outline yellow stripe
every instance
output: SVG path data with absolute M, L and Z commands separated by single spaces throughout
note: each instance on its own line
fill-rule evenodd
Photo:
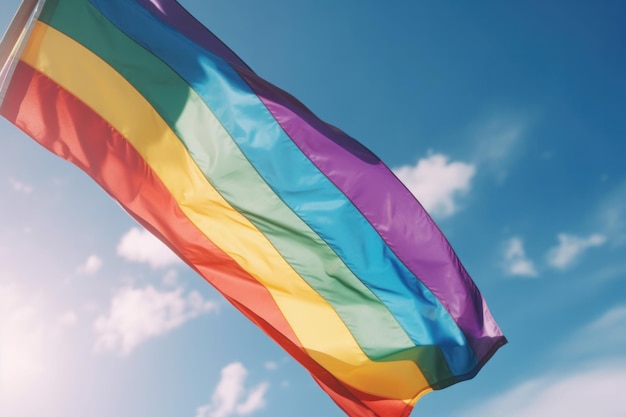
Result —
M 332 307 L 299 276 L 274 248 L 260 231 L 244 217 L 230 206 L 206 179 L 175 134 L 146 100 L 124 79 L 104 61 L 74 41 L 44 23 L 38 22 L 21 59 L 50 78 L 84 102 L 123 135 L 144 158 L 177 201 L 181 209 L 194 225 L 267 288 L 310 356 L 340 380 L 361 391 L 379 396 L 409 401 L 429 386 L 417 366 L 413 361 L 381 362 L 371 361 L 363 352 L 346 326 Z M 216 120 L 212 126 L 206 126 L 215 134 L 227 134 Z

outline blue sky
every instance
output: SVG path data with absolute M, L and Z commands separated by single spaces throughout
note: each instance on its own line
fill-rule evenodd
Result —
M 353 135 L 387 162 L 433 215 L 473 277 L 509 341 L 474 379 L 423 397 L 411 416 L 491 417 L 626 416 L 626 398 L 620 391 L 626 384 L 626 51 L 625 4 L 618 1 L 530 1 L 512 4 L 501 2 L 394 1 L 390 2 L 249 0 L 227 1 L 187 0 L 181 2 L 262 76 L 295 95 L 321 117 Z M 75 167 L 51 155 L 3 119 L 0 123 L 0 274 L 0 415 L 19 417 L 46 415 L 53 417 L 119 417 L 343 416 L 305 371 L 191 271 L 139 228 L 121 208 Z M 5 29 L 19 1 L 3 0 L 0 28 Z

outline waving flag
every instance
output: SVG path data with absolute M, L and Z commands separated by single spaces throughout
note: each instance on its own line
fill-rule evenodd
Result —
M 0 47 L 1 114 L 50 151 L 79 166 L 136 219 L 164 242 L 251 320 L 308 369 L 319 384 L 349 416 L 357 417 L 407 417 L 420 395 L 472 377 L 505 341 L 482 297 L 439 229 L 412 195 L 374 154 L 339 130 L 319 120 L 294 98 L 259 77 L 216 37 L 173 0 L 25 0 Z

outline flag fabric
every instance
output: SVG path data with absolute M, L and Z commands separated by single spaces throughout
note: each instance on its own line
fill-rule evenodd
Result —
M 291 95 L 261 79 L 236 55 L 174 0 L 25 0 L 0 49 L 5 56 L 1 76 L 0 113 L 47 149 L 81 168 L 148 230 L 156 235 L 253 322 L 302 364 L 340 407 L 351 417 L 407 417 L 420 395 L 473 377 L 505 340 L 477 288 L 438 228 L 413 196 L 378 157 L 345 133 L 321 121 Z

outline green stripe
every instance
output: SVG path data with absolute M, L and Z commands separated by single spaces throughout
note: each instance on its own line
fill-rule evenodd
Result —
M 451 376 L 439 348 L 435 346 L 416 347 L 389 311 L 368 288 L 363 285 L 329 246 L 280 200 L 254 169 L 232 140 L 216 137 L 206 141 L 206 126 L 215 125 L 215 119 L 201 99 L 188 85 L 160 60 L 133 42 L 113 26 L 84 0 L 49 1 L 40 19 L 78 41 L 106 61 L 126 78 L 152 104 L 183 142 L 206 177 L 224 197 L 231 204 L 263 232 L 289 263 L 310 285 L 336 309 L 365 353 L 373 360 L 410 359 L 416 361 L 429 381 L 441 380 Z M 92 36 L 95 32 L 106 36 Z

